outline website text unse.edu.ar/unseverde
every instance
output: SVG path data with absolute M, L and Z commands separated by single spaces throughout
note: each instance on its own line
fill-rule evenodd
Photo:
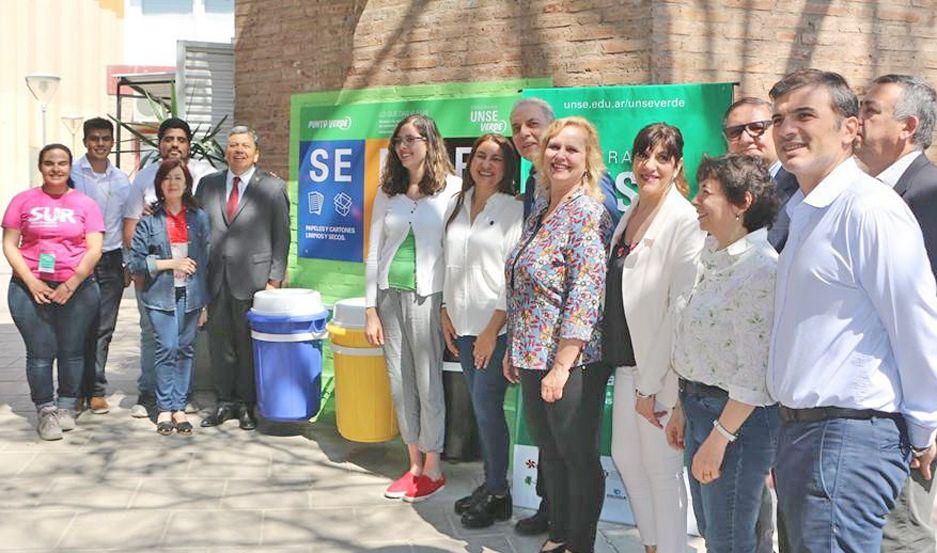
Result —
M 646 100 L 622 99 L 610 100 L 612 99 L 584 100 L 575 101 L 577 100 L 565 101 L 563 104 L 564 109 L 650 109 L 673 108 L 686 108 L 686 101 L 682 98 L 673 98 L 669 99 L 650 99 Z

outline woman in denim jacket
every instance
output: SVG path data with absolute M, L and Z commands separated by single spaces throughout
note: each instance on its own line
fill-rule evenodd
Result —
M 143 218 L 137 226 L 132 240 L 130 268 L 132 272 L 145 278 L 145 283 L 139 297 L 155 330 L 157 342 L 156 361 L 157 391 L 157 433 L 168 436 L 174 430 L 183 435 L 191 435 L 192 427 L 185 415 L 184 408 L 190 381 L 196 329 L 206 320 L 204 308 L 208 301 L 207 276 L 209 253 L 209 218 L 192 197 L 193 178 L 184 163 L 174 158 L 162 162 L 155 177 L 157 201 L 152 214 Z

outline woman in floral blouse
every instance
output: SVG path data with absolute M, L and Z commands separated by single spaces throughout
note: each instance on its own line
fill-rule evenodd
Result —
M 551 523 L 550 536 L 540 551 L 590 553 L 594 548 L 596 527 L 604 496 L 604 475 L 599 456 L 599 439 L 608 371 L 597 364 L 600 360 L 602 290 L 605 285 L 605 245 L 611 226 L 599 184 L 604 167 L 596 129 L 582 117 L 570 117 L 554 121 L 544 134 L 542 152 L 536 163 L 548 200 L 537 204 L 527 221 L 520 241 L 508 257 L 506 266 L 508 349 L 504 364 L 505 377 L 522 385 L 525 420 L 541 453 L 540 457 L 546 481 Z
M 702 255 L 697 283 L 689 297 L 677 302 L 680 313 L 675 331 L 674 368 L 680 376 L 680 402 L 666 428 L 669 443 L 676 448 L 685 448 L 686 459 L 691 468 L 690 486 L 695 517 L 709 551 L 755 551 L 756 537 L 755 529 L 766 475 L 774 460 L 779 423 L 777 408 L 767 391 L 766 376 L 772 321 L 777 254 L 767 240 L 767 227 L 775 218 L 779 203 L 766 164 L 759 158 L 733 154 L 703 160 L 698 170 L 699 192 L 694 201 L 701 228 L 709 233 Z

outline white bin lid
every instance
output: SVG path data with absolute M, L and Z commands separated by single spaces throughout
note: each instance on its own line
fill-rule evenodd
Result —
M 255 293 L 252 306 L 255 313 L 262 315 L 277 315 L 290 316 L 313 315 L 325 311 L 319 291 L 301 288 L 283 288 L 281 289 L 262 290 Z
M 353 329 L 364 329 L 366 325 L 366 302 L 364 297 L 341 300 L 334 304 L 331 324 L 344 328 Z

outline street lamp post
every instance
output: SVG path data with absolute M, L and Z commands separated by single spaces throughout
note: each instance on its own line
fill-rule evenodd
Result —
M 42 122 L 42 146 L 46 145 L 46 113 L 47 107 L 57 89 L 58 85 L 60 81 L 60 77 L 48 74 L 30 74 L 25 77 L 27 86 L 33 96 L 40 103 Z
M 69 131 L 72 137 L 71 146 L 74 155 L 76 151 L 75 137 L 78 131 L 81 127 L 83 117 L 79 115 L 71 115 L 67 116 L 62 116 L 61 119 L 63 123 Z

